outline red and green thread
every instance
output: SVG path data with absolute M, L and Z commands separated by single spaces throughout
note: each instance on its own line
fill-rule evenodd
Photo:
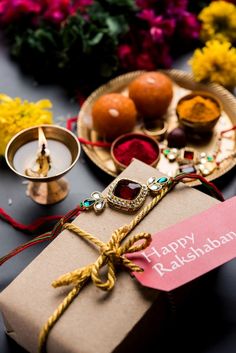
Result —
M 0 219 L 1 219 L 11 225 L 15 229 L 29 233 L 36 232 L 42 225 L 47 223 L 50 221 L 59 220 L 55 225 L 52 230 L 44 233 L 40 235 L 34 237 L 30 240 L 14 249 L 4 256 L 0 258 L 0 266 L 10 259 L 26 249 L 35 245 L 46 241 L 50 241 L 56 238 L 61 232 L 65 223 L 70 222 L 83 211 L 85 210 L 82 201 L 79 206 L 72 210 L 62 217 L 60 216 L 48 216 L 40 218 L 29 225 L 25 225 L 18 222 L 10 216 L 2 209 L 0 209 Z M 206 180 L 203 176 L 196 174 L 186 174 L 182 173 L 173 178 L 169 178 L 168 184 L 168 188 L 170 189 L 174 188 L 177 184 L 185 179 L 189 179 L 198 180 L 208 189 L 212 196 L 220 200 L 220 201 L 224 201 L 224 197 L 214 184 Z

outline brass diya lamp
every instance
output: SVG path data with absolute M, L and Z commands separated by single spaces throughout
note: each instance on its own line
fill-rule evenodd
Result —
M 79 157 L 81 149 L 77 138 L 68 130 L 59 126 L 51 125 L 41 125 L 26 129 L 20 132 L 11 139 L 6 148 L 5 157 L 8 165 L 14 173 L 28 180 L 27 194 L 31 199 L 40 204 L 53 204 L 62 200 L 68 195 L 69 189 L 69 184 L 63 177 L 75 164 Z

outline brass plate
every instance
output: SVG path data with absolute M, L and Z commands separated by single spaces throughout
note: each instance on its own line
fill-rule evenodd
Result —
M 201 152 L 202 151 L 211 153 L 214 149 L 219 135 L 219 132 L 230 128 L 236 124 L 236 99 L 231 93 L 222 87 L 216 84 L 206 84 L 196 83 L 191 74 L 180 70 L 163 70 L 162 72 L 166 74 L 173 80 L 174 88 L 174 96 L 167 113 L 166 119 L 168 123 L 168 132 L 178 125 L 175 109 L 177 101 L 183 96 L 193 90 L 203 90 L 212 94 L 221 101 L 223 108 L 222 115 L 214 129 L 211 139 L 206 142 L 200 140 L 194 143 L 187 145 Z M 131 81 L 144 72 L 142 71 L 137 71 L 122 75 L 110 81 L 93 92 L 87 99 L 81 107 L 78 117 L 78 136 L 82 137 L 93 142 L 100 140 L 97 134 L 92 128 L 92 124 L 91 109 L 96 99 L 104 94 L 112 92 L 118 92 L 128 96 L 128 86 Z M 213 180 L 221 176 L 235 166 L 236 162 L 236 158 L 224 159 L 236 152 L 236 132 L 230 132 L 222 139 L 222 143 L 221 147 L 222 151 L 219 156 L 219 160 L 224 160 L 220 167 L 207 177 L 208 180 Z M 118 172 L 111 158 L 109 148 L 105 148 L 82 145 L 83 149 L 89 158 L 101 169 L 112 176 L 116 177 Z M 162 155 L 156 168 L 167 175 L 171 176 L 177 168 L 177 162 L 171 163 Z M 198 181 L 187 183 L 192 186 L 199 185 Z M 139 131 L 141 127 L 137 125 L 134 131 Z

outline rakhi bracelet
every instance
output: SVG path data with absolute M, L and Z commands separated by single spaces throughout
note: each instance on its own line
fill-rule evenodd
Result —
M 139 209 L 143 204 L 148 195 L 157 196 L 164 191 L 164 194 L 171 190 L 174 186 L 185 179 L 198 179 L 204 185 L 205 185 L 212 195 L 221 201 L 224 201 L 223 196 L 213 183 L 209 182 L 202 176 L 195 174 L 179 174 L 174 178 L 160 177 L 162 178 L 152 177 L 149 178 L 146 185 L 132 180 L 126 179 L 115 180 L 111 185 L 108 192 L 108 196 L 104 196 L 101 192 L 96 191 L 91 194 L 91 198 L 85 200 L 73 210 L 68 212 L 53 228 L 53 230 L 32 238 L 31 240 L 19 246 L 0 258 L 0 266 L 11 258 L 15 256 L 28 248 L 40 243 L 56 238 L 63 228 L 63 224 L 70 221 L 82 211 L 94 209 L 98 213 L 104 210 L 104 209 L 107 204 L 112 207 L 119 210 L 131 213 Z M 135 185 L 137 184 L 138 190 L 141 189 L 133 200 L 127 200 L 114 195 L 114 190 L 119 187 L 122 181 L 129 182 Z M 13 227 L 22 231 L 29 231 L 29 227 L 31 231 L 36 230 L 38 226 L 41 226 L 43 222 L 38 220 L 38 221 L 29 226 L 22 225 L 4 212 L 2 219 L 8 223 Z M 45 219 L 50 220 L 53 218 L 56 219 L 60 216 L 49 216 Z
M 103 211 L 107 205 L 120 211 L 131 213 L 139 210 L 144 203 L 148 195 L 156 196 L 164 190 L 168 190 L 184 179 L 198 179 L 203 184 L 220 200 L 224 200 L 223 196 L 217 188 L 203 177 L 196 174 L 190 174 L 182 173 L 173 178 L 163 177 L 149 177 L 145 185 L 133 180 L 124 178 L 115 180 L 110 186 L 107 195 L 104 195 L 100 192 L 96 191 L 92 192 L 91 196 L 80 203 L 80 206 L 85 210 L 89 210 L 93 209 L 97 214 Z

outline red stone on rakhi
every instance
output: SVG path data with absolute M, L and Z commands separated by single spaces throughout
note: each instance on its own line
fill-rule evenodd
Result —
M 115 196 L 121 198 L 125 200 L 134 200 L 139 194 L 141 190 L 141 186 L 139 183 L 126 179 L 120 179 L 114 189 L 113 194 Z
M 188 160 L 193 160 L 194 158 L 194 152 L 189 150 L 185 150 L 184 153 L 184 158 Z

